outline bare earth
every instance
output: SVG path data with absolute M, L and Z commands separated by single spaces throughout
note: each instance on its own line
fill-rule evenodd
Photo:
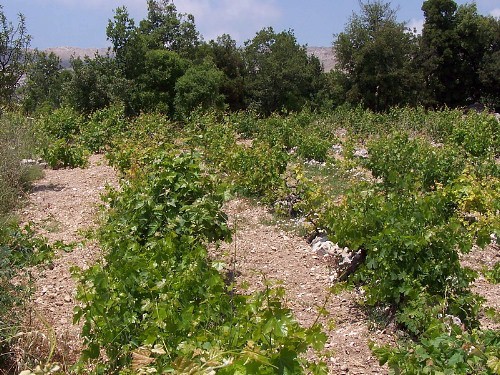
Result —
M 74 266 L 85 268 L 92 264 L 99 255 L 99 249 L 92 243 L 84 242 L 82 230 L 89 229 L 95 225 L 101 194 L 105 192 L 106 184 L 116 184 L 117 178 L 114 170 L 106 164 L 103 156 L 91 156 L 88 169 L 74 169 L 46 170 L 44 179 L 37 181 L 29 197 L 29 205 L 22 211 L 23 219 L 34 223 L 38 232 L 48 238 L 49 242 L 61 241 L 65 243 L 80 242 L 71 252 L 60 251 L 56 256 L 52 267 L 35 276 L 35 292 L 33 297 L 33 328 L 40 330 L 45 337 L 49 337 L 52 330 L 56 337 L 56 350 L 54 360 L 64 363 L 72 363 L 78 358 L 81 348 L 80 327 L 72 324 L 73 309 L 75 305 L 74 297 L 76 288 L 75 281 L 71 278 L 70 268 Z M 31 350 L 44 352 L 47 346 L 47 339 L 38 341 L 39 348 L 31 348 Z
M 393 343 L 394 338 L 390 331 L 381 330 L 371 323 L 359 303 L 363 299 L 359 291 L 344 291 L 339 294 L 328 293 L 331 282 L 327 263 L 311 252 L 310 245 L 302 238 L 281 230 L 272 223 L 272 217 L 264 207 L 243 199 L 236 199 L 226 204 L 224 208 L 235 231 L 233 243 L 223 245 L 218 249 L 213 249 L 212 255 L 229 263 L 236 259 L 236 280 L 238 284 L 248 282 L 251 290 L 262 288 L 265 280 L 281 280 L 286 292 L 288 304 L 301 324 L 308 327 L 316 321 L 318 306 L 324 306 L 330 315 L 319 319 L 328 335 L 327 352 L 323 359 L 328 363 L 330 374 L 388 374 L 388 368 L 380 367 L 368 348 L 368 342 Z M 68 170 L 47 170 L 44 178 L 36 183 L 30 197 L 30 203 L 22 212 L 24 220 L 35 222 L 37 230 L 51 241 L 80 242 L 84 240 L 81 231 L 93 227 L 96 222 L 100 197 L 105 190 L 106 184 L 117 185 L 116 173 L 105 162 L 103 156 L 92 156 L 89 168 Z M 72 363 L 78 358 L 82 345 L 79 327 L 71 324 L 74 305 L 75 283 L 70 274 L 70 267 L 75 266 L 85 268 L 92 264 L 100 255 L 99 249 L 92 243 L 84 242 L 71 252 L 61 251 L 56 257 L 52 269 L 47 269 L 36 276 L 35 285 L 33 324 L 35 328 L 45 332 L 47 338 L 52 330 L 57 338 L 54 360 L 68 364 Z M 485 296 L 489 305 L 499 308 L 499 288 L 480 278 L 475 285 L 475 291 Z M 477 251 L 468 255 L 464 262 L 470 264 L 489 264 L 499 260 L 498 246 L 485 253 Z M 47 342 L 40 344 L 39 351 L 47 350 Z

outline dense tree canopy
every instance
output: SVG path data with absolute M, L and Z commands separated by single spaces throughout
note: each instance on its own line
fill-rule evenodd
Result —
M 71 78 L 71 73 L 62 71 L 61 63 L 61 59 L 52 52 L 48 54 L 44 52 L 35 51 L 32 62 L 27 69 L 26 80 L 24 87 L 23 85 L 22 93 L 24 97 L 24 109 L 29 112 L 33 112 L 40 106 L 46 106 L 49 108 L 56 108 L 61 105 L 63 98 L 63 86 L 65 81 Z
M 249 105 L 267 114 L 284 109 L 293 111 L 298 110 L 314 96 L 316 83 L 321 75 L 321 66 L 319 60 L 315 57 L 307 55 L 306 48 L 299 45 L 292 31 L 285 31 L 277 33 L 271 28 L 265 28 L 258 32 L 254 38 L 246 43 L 244 56 L 247 69 L 247 75 L 245 84 Z
M 352 15 L 345 31 L 339 34 L 333 44 L 338 62 L 338 68 L 345 78 L 341 80 L 344 87 L 347 102 L 355 104 L 360 102 L 373 110 L 384 110 L 394 105 L 412 103 L 416 102 L 416 87 L 417 79 L 412 68 L 412 62 L 415 52 L 413 35 L 409 33 L 404 24 L 396 21 L 396 13 L 387 2 L 376 1 L 361 3 L 361 13 Z
M 498 49 L 498 21 L 493 18 L 479 15 L 475 4 L 467 4 L 459 6 L 452 0 L 428 0 L 423 3 L 422 8 L 425 18 L 421 42 L 420 66 L 426 78 L 427 89 L 433 101 L 431 104 L 455 106 L 473 103 L 493 94 L 488 83 L 495 80 L 495 66 L 490 64 L 491 58 Z
M 40 53 L 28 54 L 30 37 L 27 33 L 24 17 L 20 14 L 17 27 L 7 21 L 0 6 L 0 90 L 2 103 L 12 102 L 15 93 L 21 94 L 25 110 L 34 111 L 41 106 L 55 107 L 66 103 L 82 113 L 89 113 L 118 102 L 128 115 L 137 115 L 143 112 L 160 112 L 172 118 L 181 119 L 189 117 L 189 112 L 198 108 L 207 109 L 212 106 L 233 110 L 251 109 L 265 115 L 275 112 L 297 111 L 305 106 L 326 109 L 345 103 L 364 106 L 376 111 L 385 111 L 394 106 L 423 104 L 428 107 L 463 106 L 480 101 L 497 110 L 500 105 L 500 19 L 479 15 L 474 4 L 458 5 L 452 0 L 425 0 L 422 6 L 425 18 L 422 35 L 417 35 L 396 19 L 397 11 L 383 0 L 360 1 L 360 12 L 352 15 L 342 33 L 336 35 L 333 47 L 338 63 L 332 72 L 325 74 L 318 59 L 308 54 L 305 46 L 300 46 L 292 30 L 277 32 L 269 27 L 258 31 L 254 38 L 239 46 L 231 36 L 226 34 L 205 43 L 198 33 L 193 15 L 178 12 L 173 0 L 147 0 L 147 17 L 137 22 L 132 19 L 126 7 L 117 8 L 106 29 L 106 34 L 112 46 L 110 55 L 73 60 L 71 69 L 63 72 L 56 57 Z M 16 91 L 23 76 L 23 89 Z M 31 55 L 34 63 L 28 64 Z

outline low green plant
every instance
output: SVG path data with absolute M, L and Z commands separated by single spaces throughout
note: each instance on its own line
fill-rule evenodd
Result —
M 303 373 L 308 369 L 317 374 L 326 374 L 325 366 L 306 362 L 300 356 L 308 347 L 321 348 L 326 338 L 317 325 L 307 329 L 300 327 L 283 303 L 283 290 L 268 287 L 262 292 L 247 296 L 236 296 L 208 257 L 206 245 L 210 242 L 228 239 L 230 235 L 225 216 L 220 211 L 223 199 L 223 192 L 217 192 L 217 182 L 201 169 L 199 157 L 189 153 L 178 155 L 170 151 L 156 150 L 156 154 L 149 154 L 139 161 L 141 168 L 122 183 L 121 190 L 110 192 L 107 198 L 109 209 L 106 220 L 98 232 L 98 237 L 106 255 L 104 261 L 84 271 L 74 270 L 79 279 L 78 297 L 83 306 L 75 308 L 75 321 L 84 320 L 82 333 L 86 346 L 82 358 L 82 367 L 88 360 L 94 363 L 96 373 L 124 371 L 135 372 L 156 372 L 203 373 L 215 371 L 222 374 L 246 373 L 272 374 Z M 106 353 L 107 362 L 101 356 L 102 350 Z
M 47 244 L 47 240 L 36 235 L 30 224 L 20 228 L 17 223 L 9 222 L 3 224 L 0 228 L 0 368 L 8 369 L 11 351 L 9 350 L 15 339 L 23 318 L 22 309 L 29 291 L 25 270 L 26 267 L 50 263 L 53 257 L 53 248 Z
M 486 279 L 490 282 L 494 284 L 499 284 L 500 282 L 500 262 L 496 262 L 491 269 L 486 269 L 483 273 Z
M 106 147 L 110 146 L 114 137 L 116 137 L 125 131 L 128 123 L 125 117 L 123 106 L 112 106 L 97 111 L 91 114 L 86 122 L 82 127 L 80 138 L 81 143 L 92 152 L 103 152 Z
M 494 375 L 500 373 L 500 336 L 497 331 L 476 329 L 469 331 L 464 330 L 449 317 L 442 317 L 440 320 L 436 319 L 426 332 L 422 336 L 419 342 L 408 341 L 400 344 L 396 347 L 371 345 L 371 349 L 382 365 L 387 363 L 390 369 L 390 374 L 423 374 L 486 374 Z
M 304 132 L 297 146 L 297 154 L 307 160 L 314 160 L 320 162 L 326 161 L 328 153 L 332 145 L 331 141 L 325 138 L 320 135 L 313 133 Z
M 42 151 L 43 158 L 51 168 L 56 169 L 68 167 L 73 168 L 79 167 L 84 168 L 88 165 L 88 159 L 89 153 L 87 149 L 78 144 L 69 143 L 63 139 L 58 139 L 53 141 L 47 146 Z
M 134 164 L 146 154 L 150 153 L 154 154 L 158 148 L 169 149 L 173 148 L 176 136 L 180 134 L 174 123 L 168 120 L 164 115 L 156 113 L 150 114 L 143 114 L 132 120 L 127 126 L 127 131 L 120 134 L 115 134 L 109 148 L 106 153 L 106 157 L 112 166 L 116 168 L 123 174 L 134 173 L 131 169 Z
M 78 140 L 84 122 L 82 116 L 70 107 L 62 107 L 50 113 L 42 115 L 38 121 L 38 127 L 37 131 L 40 142 L 38 146 L 41 155 L 51 168 L 57 169 L 67 167 L 73 168 L 78 167 L 87 167 L 89 152 Z
M 0 115 L 0 222 L 2 222 L 11 210 L 18 204 L 19 198 L 29 187 L 31 182 L 42 176 L 41 168 L 30 163 L 22 162 L 31 159 L 36 159 L 35 144 L 35 138 L 33 134 L 33 122 L 20 114 L 12 113 L 4 113 Z
M 238 147 L 233 154 L 229 162 L 229 173 L 236 190 L 250 196 L 256 196 L 261 197 L 268 202 L 273 202 L 279 194 L 284 185 L 283 175 L 286 170 L 289 157 L 285 150 L 278 147 L 271 147 L 264 143 L 258 141 L 254 141 L 252 147 Z
M 82 116 L 70 107 L 62 107 L 60 108 L 41 115 L 40 119 L 38 121 L 38 125 L 42 133 L 50 138 L 57 139 L 70 139 L 80 134 L 84 123 Z
M 368 147 L 369 157 L 366 162 L 366 166 L 376 178 L 381 178 L 383 184 L 386 189 L 402 191 L 403 190 L 418 190 L 422 189 L 427 191 L 435 188 L 436 184 L 448 184 L 458 177 L 465 166 L 465 162 L 456 148 L 448 147 L 436 147 L 426 140 L 417 138 L 412 139 L 405 133 L 396 132 L 388 136 L 384 136 L 369 142 Z
M 497 121 L 493 116 L 484 113 L 479 114 L 472 111 L 464 118 L 455 124 L 449 136 L 450 141 L 464 150 L 469 155 L 473 157 L 485 157 L 489 155 L 497 156 L 500 152 L 500 128 Z

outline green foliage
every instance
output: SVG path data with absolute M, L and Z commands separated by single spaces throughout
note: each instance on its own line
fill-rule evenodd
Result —
M 301 328 L 282 303 L 283 290 L 269 288 L 251 296 L 237 296 L 229 292 L 222 276 L 210 263 L 205 245 L 210 241 L 228 239 L 230 234 L 225 218 L 220 211 L 223 196 L 215 191 L 216 181 L 201 170 L 198 157 L 192 154 L 175 155 L 171 152 L 158 150 L 140 160 L 140 170 L 128 181 L 124 181 L 119 191 L 111 191 L 107 199 L 110 208 L 106 220 L 100 230 L 98 236 L 106 255 L 103 262 L 78 273 L 80 281 L 78 297 L 84 306 L 75 309 L 75 320 L 83 320 L 83 334 L 87 347 L 81 360 L 93 360 L 96 365 L 96 372 L 106 372 L 129 368 L 133 371 L 172 371 L 185 372 L 218 370 L 222 374 L 245 373 L 303 373 L 305 368 L 314 368 L 316 374 L 325 373 L 324 368 L 309 364 L 298 357 L 311 346 L 319 350 L 326 339 L 317 326 L 307 329 Z M 101 349 L 105 350 L 108 360 L 105 364 L 100 356 Z
M 467 4 L 459 6 L 452 0 L 428 0 L 423 3 L 422 8 L 425 18 L 421 41 L 421 45 L 418 62 L 426 78 L 426 84 L 429 95 L 430 104 L 454 106 L 472 103 L 480 99 L 482 90 L 491 93 L 490 79 L 494 82 L 495 78 L 489 74 L 495 71 L 494 65 L 488 65 L 488 61 L 498 48 L 498 35 L 494 35 L 498 28 L 497 21 L 478 14 L 476 4 Z M 480 76 L 483 66 L 487 69 L 482 72 L 489 77 L 483 84 Z
M 490 156 L 494 157 L 500 154 L 500 127 L 498 122 L 493 116 L 486 114 L 469 113 L 467 117 L 453 127 L 450 136 L 450 141 L 454 144 L 460 147 L 471 157 L 484 158 Z
M 308 56 L 305 48 L 299 45 L 292 31 L 285 31 L 277 33 L 271 28 L 265 28 L 258 32 L 253 39 L 245 43 L 244 57 L 247 68 L 246 85 L 245 89 L 249 107 L 263 114 L 267 115 L 276 111 L 298 111 L 314 96 L 317 83 L 321 74 L 321 66 L 317 58 Z
M 48 245 L 46 240 L 36 236 L 31 226 L 28 225 L 23 228 L 14 223 L 3 223 L 0 227 L 0 368 L 6 368 L 10 359 L 10 352 L 9 347 L 13 342 L 22 322 L 21 306 L 26 302 L 26 295 L 28 292 L 28 287 L 22 271 L 24 267 L 32 266 L 50 262 L 53 256 L 53 248 Z M 13 280 L 17 276 L 17 281 Z
M 73 139 L 80 133 L 83 125 L 83 117 L 70 107 L 63 107 L 44 115 L 39 120 L 39 124 L 40 130 L 43 134 L 53 139 Z
M 220 89 L 223 79 L 223 73 L 211 62 L 205 61 L 203 64 L 190 67 L 182 77 L 178 79 L 175 85 L 175 106 L 176 112 L 179 118 L 184 119 L 188 118 L 195 109 L 199 109 L 205 111 L 211 108 L 221 108 L 224 101 L 224 96 L 220 94 Z
M 357 104 L 361 102 L 364 106 L 377 111 L 387 110 L 394 105 L 413 104 L 418 103 L 418 71 L 412 65 L 413 58 L 416 53 L 416 44 L 412 34 L 408 32 L 405 25 L 396 21 L 396 12 L 390 8 L 390 4 L 379 1 L 361 2 L 361 14 L 352 14 L 344 32 L 338 34 L 334 43 L 335 52 L 339 62 L 338 69 L 345 76 L 339 81 L 344 87 L 346 101 L 353 104 Z
M 124 108 L 121 106 L 112 106 L 92 113 L 89 117 L 88 121 L 82 127 L 80 138 L 81 143 L 89 150 L 92 152 L 100 152 L 104 151 L 106 147 L 111 145 L 113 139 L 126 130 L 127 126 L 127 121 L 124 114 Z
M 56 139 L 42 150 L 42 154 L 43 158 L 51 168 L 56 169 L 69 167 L 70 168 L 74 168 L 78 167 L 85 168 L 88 164 L 88 158 L 89 154 L 87 149 L 80 145 L 69 143 L 63 139 Z
M 495 284 L 499 284 L 500 282 L 500 262 L 496 262 L 494 266 L 490 269 L 485 271 L 484 275 L 488 281 Z
M 48 54 L 44 52 L 35 51 L 33 59 L 26 72 L 26 81 L 22 88 L 23 103 L 23 107 L 26 112 L 32 113 L 41 107 L 47 107 L 53 109 L 58 108 L 62 102 L 63 85 L 69 74 L 62 71 L 61 62 L 60 58 L 52 52 Z
M 18 19 L 18 23 L 15 27 L 12 23 L 8 21 L 4 13 L 2 4 L 0 6 L 0 108 L 9 105 L 14 95 L 18 85 L 25 72 L 30 59 L 30 55 L 28 50 L 31 41 L 31 37 L 27 32 L 26 23 L 24 15 L 19 14 Z
M 193 15 L 180 13 L 178 12 L 174 3 L 172 0 L 147 0 L 148 12 L 147 18 L 140 22 L 139 31 L 146 36 L 147 45 L 151 49 L 166 48 L 171 51 L 177 52 L 183 57 L 187 57 L 192 56 L 199 43 L 199 34 L 196 29 Z
M 331 207 L 325 214 L 325 224 L 328 231 L 341 246 L 347 246 L 353 251 L 360 249 L 366 252 L 366 260 L 357 277 L 365 286 L 367 293 L 367 300 L 369 304 L 384 303 L 399 304 L 407 300 L 416 298 L 423 290 L 443 297 L 465 290 L 472 279 L 470 272 L 460 267 L 457 248 L 467 252 L 471 246 L 471 239 L 466 229 L 455 215 L 453 207 L 454 203 L 445 190 L 439 190 L 425 194 L 413 194 L 403 195 L 396 193 L 381 194 L 377 189 L 364 186 L 356 188 L 348 192 L 342 204 Z
M 42 174 L 39 167 L 22 162 L 23 159 L 32 159 L 36 157 L 36 139 L 34 135 L 34 128 L 33 123 L 21 115 L 13 113 L 0 114 L 0 224 L 3 220 L 4 216 L 7 216 L 10 210 L 16 206 L 22 192 L 28 189 L 31 182 Z
M 145 69 L 144 73 L 139 76 L 138 80 L 139 84 L 137 96 L 139 102 L 135 109 L 150 112 L 159 112 L 167 114 L 174 115 L 174 101 L 176 93 L 175 87 L 178 80 L 185 74 L 188 67 L 188 61 L 182 58 L 175 52 L 160 49 L 147 51 L 144 59 Z
M 225 96 L 225 100 L 231 110 L 236 111 L 244 108 L 244 84 L 245 66 L 242 51 L 236 45 L 236 41 L 232 39 L 229 35 L 225 34 L 216 38 L 216 40 L 208 42 L 211 49 L 210 57 L 211 55 L 217 68 L 224 73 L 224 79 L 220 89 L 221 94 Z
M 142 157 L 150 153 L 155 153 L 160 148 L 167 150 L 172 148 L 176 135 L 178 135 L 178 130 L 172 122 L 168 121 L 164 114 L 143 114 L 132 120 L 128 126 L 126 131 L 120 134 L 116 134 L 111 143 L 110 148 L 106 153 L 106 157 L 112 166 L 116 168 L 123 174 L 134 174 Z
M 307 160 L 314 160 L 320 162 L 326 161 L 328 153 L 332 145 L 330 141 L 320 135 L 313 133 L 308 132 L 304 132 L 300 138 L 299 143 L 297 147 L 297 154 Z
M 53 168 L 73 167 L 86 167 L 89 155 L 88 150 L 78 143 L 78 138 L 83 126 L 83 118 L 70 107 L 63 107 L 43 116 L 38 121 L 38 132 L 40 140 L 40 145 L 41 153 L 46 162 Z
M 279 191 L 284 187 L 283 175 L 287 167 L 288 155 L 284 150 L 278 147 L 271 147 L 264 143 L 258 142 L 254 142 L 251 147 L 241 147 L 236 150 L 232 157 L 230 166 L 231 176 L 237 189 L 247 195 L 263 197 L 266 201 L 271 202 L 275 200 Z
M 437 147 L 422 139 L 410 139 L 407 134 L 398 132 L 372 141 L 368 144 L 369 158 L 366 164 L 376 178 L 381 178 L 383 184 L 386 189 L 398 191 L 431 190 L 435 188 L 437 184 L 448 184 L 461 174 L 465 164 L 456 148 L 443 146 Z
M 92 58 L 87 56 L 83 59 L 77 58 L 71 60 L 71 65 L 72 71 L 71 78 L 64 84 L 64 103 L 70 106 L 78 112 L 88 114 L 112 104 L 122 102 L 129 103 L 132 89 L 130 82 L 123 76 L 122 72 L 118 69 L 116 61 L 110 55 L 102 56 L 97 55 Z
M 402 344 L 395 348 L 387 346 L 379 347 L 372 345 L 372 350 L 382 364 L 388 363 L 390 374 L 498 374 L 500 367 L 500 337 L 497 331 L 485 330 L 479 330 L 465 331 L 448 319 L 444 318 L 433 325 L 418 343 L 410 342 Z

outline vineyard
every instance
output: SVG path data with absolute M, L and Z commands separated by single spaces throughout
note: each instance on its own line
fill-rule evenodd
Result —
M 475 279 L 482 277 L 494 289 L 499 281 L 498 246 L 496 242 L 500 226 L 499 123 L 492 115 L 455 111 L 429 112 L 423 109 L 394 109 L 383 115 L 359 108 L 342 107 L 321 116 L 308 111 L 264 118 L 248 112 L 195 114 L 184 124 L 167 121 L 163 116 L 151 114 L 127 120 L 121 107 L 111 107 L 84 117 L 65 107 L 32 121 L 3 116 L 4 123 L 23 122 L 37 133 L 37 151 L 51 168 L 85 167 L 91 154 L 101 152 L 120 177 L 119 186 L 111 187 L 104 193 L 98 228 L 86 234 L 87 241 L 96 243 L 103 253 L 90 266 L 71 270 L 77 283 L 74 323 L 80 324 L 84 348 L 77 363 L 60 363 L 51 356 L 27 359 L 16 368 L 23 373 L 92 373 L 265 374 L 333 373 L 329 362 L 337 353 L 328 350 L 326 303 L 337 294 L 350 289 L 359 295 L 358 308 L 368 312 L 374 330 L 391 330 L 396 343 L 369 343 L 371 351 L 392 374 L 500 374 L 500 338 L 498 332 L 498 301 L 487 301 L 471 289 Z M 265 207 L 280 228 L 291 235 L 328 240 L 340 250 L 323 255 L 331 276 L 319 286 L 328 291 L 325 302 L 318 299 L 310 325 L 301 325 L 290 308 L 288 295 L 278 280 L 267 279 L 263 268 L 260 285 L 248 285 L 239 279 L 238 248 L 238 223 L 229 222 L 223 207 L 242 196 Z M 46 268 L 62 251 L 69 252 L 78 244 L 48 241 L 36 234 L 40 230 L 11 223 L 2 227 L 1 299 L 0 339 L 5 353 L 20 343 L 18 328 L 23 318 L 8 311 L 24 311 L 27 289 L 12 276 L 34 263 Z M 463 265 L 468 253 L 482 250 L 493 254 L 496 264 L 474 270 Z M 13 362 L 11 356 L 5 355 L 4 367 Z

